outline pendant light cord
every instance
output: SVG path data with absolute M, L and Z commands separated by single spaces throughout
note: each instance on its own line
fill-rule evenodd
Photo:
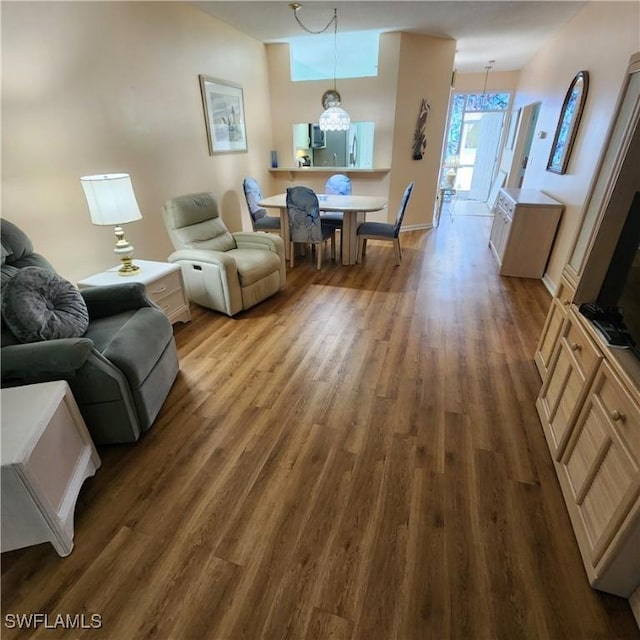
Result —
M 305 31 L 311 34 L 315 35 L 323 33 L 327 31 L 332 24 L 334 24 L 334 31 L 337 31 L 337 9 L 334 8 L 334 14 L 330 20 L 325 27 L 319 30 L 313 30 L 304 25 L 301 21 L 298 15 L 298 10 L 303 6 L 299 3 L 292 3 L 288 5 L 293 11 L 295 19 L 301 28 Z

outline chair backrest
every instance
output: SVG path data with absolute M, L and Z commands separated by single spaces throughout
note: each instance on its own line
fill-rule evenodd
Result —
M 313 190 L 307 187 L 301 186 L 287 188 L 286 202 L 289 221 L 290 239 L 293 242 L 321 242 L 322 238 L 321 221 L 320 217 L 319 204 L 317 196 Z
M 226 251 L 237 248 L 234 239 L 219 216 L 217 198 L 209 192 L 201 192 L 179 196 L 166 202 L 163 209 L 164 222 L 175 249 L 192 249 Z
M 400 206 L 397 213 L 396 220 L 394 226 L 394 237 L 397 238 L 399 234 L 403 219 L 406 211 L 407 205 L 409 200 L 414 186 L 414 182 L 410 182 L 406 188 L 404 193 L 402 199 Z
M 263 199 L 263 193 L 257 181 L 253 177 L 248 177 L 243 180 L 243 188 L 247 204 L 253 225 L 258 220 L 266 216 L 268 211 L 258 205 L 258 202 Z
M 351 181 L 349 177 L 343 174 L 334 174 L 327 179 L 325 186 L 325 193 L 332 195 L 351 195 L 352 191 Z

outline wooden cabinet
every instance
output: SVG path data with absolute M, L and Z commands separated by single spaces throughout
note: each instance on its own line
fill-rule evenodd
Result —
M 603 360 L 589 389 L 568 443 L 556 468 L 587 572 L 593 585 L 626 597 L 636 588 L 640 569 L 640 414 L 640 405 L 608 363 Z M 636 544 L 626 551 L 630 540 L 635 540 Z
M 597 300 L 629 211 L 629 204 L 637 188 L 638 145 L 640 130 L 640 52 L 632 56 L 608 139 L 586 203 L 585 215 L 557 295 L 552 302 L 535 358 L 543 383 L 536 405 L 549 446 L 587 574 L 593 587 L 627 598 L 635 593 L 636 603 L 640 602 L 640 366 L 640 360 L 629 350 L 611 347 L 578 310 L 580 304 Z
M 553 458 L 560 459 L 590 382 L 602 357 L 598 349 L 582 327 L 574 310 L 570 310 L 566 321 L 562 327 L 559 341 L 550 364 L 548 375 L 539 395 L 536 405 Z
M 494 216 L 489 245 L 499 265 L 499 273 L 506 276 L 542 278 L 563 208 L 562 204 L 539 191 L 534 190 L 505 188 L 500 191 L 493 211 Z
M 562 277 L 560 285 L 552 301 L 537 347 L 535 357 L 535 362 L 543 382 L 546 380 L 551 359 L 560 336 L 560 334 L 568 314 L 569 305 L 571 304 L 575 290 L 573 286 L 566 280 Z

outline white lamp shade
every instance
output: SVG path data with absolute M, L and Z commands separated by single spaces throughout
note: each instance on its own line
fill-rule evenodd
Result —
M 92 223 L 98 225 L 118 225 L 138 220 L 142 218 L 135 196 L 129 174 L 117 174 L 97 175 L 81 177 L 80 179 L 89 208 Z
M 322 131 L 342 131 L 349 130 L 351 122 L 349 114 L 339 106 L 339 103 L 330 103 L 330 106 L 320 115 L 319 122 L 319 126 Z

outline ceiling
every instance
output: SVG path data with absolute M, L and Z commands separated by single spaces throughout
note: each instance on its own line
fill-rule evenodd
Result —
M 482 1 L 461 0 L 363 1 L 358 0 L 342 1 L 307 0 L 298 12 L 301 21 L 309 28 L 317 31 L 323 28 L 332 16 L 334 7 L 338 8 L 339 32 L 366 30 L 404 31 L 457 40 L 455 67 L 460 73 L 484 71 L 490 60 L 496 60 L 491 66 L 494 71 L 522 69 L 546 40 L 573 17 L 587 2 L 552 0 L 530 1 L 526 0 Z M 264 1 L 242 0 L 212 1 L 205 0 L 192 3 L 205 11 L 252 37 L 265 43 L 284 42 L 291 38 L 306 35 L 296 22 L 288 1 Z

